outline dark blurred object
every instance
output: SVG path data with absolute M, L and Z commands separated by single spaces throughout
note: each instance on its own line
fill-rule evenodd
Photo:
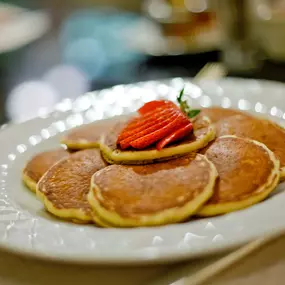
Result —
M 285 0 L 232 0 L 230 1 L 216 0 L 216 9 L 223 37 L 222 44 L 222 60 L 230 71 L 237 73 L 241 75 L 248 74 L 254 74 L 258 73 L 265 59 L 280 62 L 285 62 L 285 35 L 284 31 L 285 27 Z
M 194 77 L 198 72 L 206 63 L 210 62 L 214 62 L 218 61 L 219 57 L 219 52 L 214 51 L 198 54 L 183 55 L 175 56 L 171 56 L 149 57 L 146 61 L 142 62 L 134 68 L 132 74 L 128 77 L 123 80 L 119 76 L 118 78 L 114 78 L 110 81 L 110 77 L 102 78 L 99 80 L 92 80 L 92 89 L 98 89 L 107 88 L 113 85 L 125 83 L 132 83 L 140 81 L 155 80 L 177 77 Z

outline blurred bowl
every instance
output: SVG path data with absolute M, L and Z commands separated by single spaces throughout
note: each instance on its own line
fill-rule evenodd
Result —
M 285 60 L 285 0 L 277 0 L 273 1 L 265 0 L 254 0 L 250 2 L 252 15 L 251 16 L 251 23 L 253 28 L 253 32 L 256 36 L 258 43 L 268 59 L 275 61 L 284 62 Z
M 47 13 L 43 11 L 32 11 L 12 5 L 3 3 L 0 2 L 0 54 L 16 50 L 30 43 L 44 35 L 49 29 L 51 24 L 50 19 Z
M 160 30 L 160 34 L 156 32 L 156 37 L 151 37 L 148 43 L 145 47 L 145 52 L 151 55 L 161 56 L 170 55 L 176 55 L 200 53 L 220 49 L 221 37 L 219 28 L 217 24 L 216 13 L 209 7 L 205 1 L 197 2 L 201 4 L 198 8 L 183 6 L 173 7 L 169 1 L 161 0 L 149 0 L 144 3 L 144 10 L 146 14 Z

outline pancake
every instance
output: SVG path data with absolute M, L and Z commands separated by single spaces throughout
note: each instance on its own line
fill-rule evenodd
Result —
M 235 115 L 220 121 L 216 125 L 216 130 L 217 136 L 231 135 L 235 135 L 240 137 L 244 137 L 259 141 L 267 146 L 270 150 L 274 152 L 275 156 L 280 160 L 281 172 L 281 179 L 285 179 L 285 130 L 278 125 L 268 120 L 255 118 L 242 115 Z
M 230 109 L 219 107 L 208 107 L 210 108 L 205 108 L 201 109 L 199 116 L 207 116 L 213 122 L 211 123 L 215 123 L 223 119 L 227 118 L 231 116 L 238 115 L 242 115 L 249 116 L 251 115 L 247 113 L 239 110 L 234 109 Z
M 22 175 L 22 177 L 23 181 L 26 185 L 32 192 L 36 192 L 36 186 L 41 177 L 44 175 L 49 168 L 61 159 L 69 155 L 68 151 L 62 148 L 43 152 L 35 155 L 31 160 L 30 159 L 23 170 Z
M 91 180 L 91 187 L 88 196 L 88 201 L 96 213 L 103 219 L 109 223 L 117 227 L 155 226 L 172 223 L 181 222 L 187 219 L 192 215 L 211 197 L 217 176 L 217 172 L 213 164 L 204 156 L 200 154 L 192 154 L 173 160 L 154 164 L 129 166 L 123 165 L 111 165 L 101 170 L 94 174 Z
M 245 208 L 264 200 L 275 188 L 279 180 L 279 163 L 274 154 L 263 144 L 256 141 L 243 138 L 239 138 L 234 136 L 225 136 L 217 139 L 208 149 L 205 154 L 208 159 L 214 164 L 219 174 L 213 195 L 197 214 L 201 216 L 213 216 L 230 212 Z
M 110 119 L 100 120 L 96 121 L 92 123 L 80 126 L 72 129 L 68 132 L 62 137 L 60 142 L 66 145 L 68 149 L 76 150 L 94 148 L 99 148 L 99 143 L 101 136 L 105 133 L 119 121 L 125 120 L 131 116 L 123 115 L 121 116 L 116 116 Z
M 93 212 L 87 201 L 87 195 L 90 188 L 90 180 L 93 174 L 107 165 L 105 161 L 102 158 L 99 149 L 87 149 L 72 154 L 68 157 L 63 159 L 50 168 L 43 177 L 42 177 L 37 186 L 37 195 L 43 202 L 47 210 L 54 215 L 61 218 L 84 222 L 90 222 L 95 220 L 101 225 L 100 220 L 95 217 Z
M 194 132 L 178 142 L 169 145 L 159 151 L 154 147 L 150 147 L 144 150 L 136 150 L 132 149 L 128 150 L 122 150 L 116 145 L 117 137 L 125 126 L 127 122 L 118 122 L 107 134 L 103 135 L 99 145 L 105 160 L 112 164 L 144 164 L 173 159 L 191 152 L 194 152 L 204 147 L 215 138 L 215 128 L 207 117 L 200 117 L 193 121 L 193 126 Z

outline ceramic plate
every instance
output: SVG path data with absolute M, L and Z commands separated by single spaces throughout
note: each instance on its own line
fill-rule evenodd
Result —
M 26 161 L 35 153 L 56 147 L 63 132 L 73 127 L 96 120 L 133 111 L 147 101 L 160 98 L 174 99 L 184 85 L 192 105 L 207 107 L 213 105 L 219 105 L 225 108 L 232 107 L 266 115 L 281 124 L 285 123 L 285 84 L 264 81 L 233 79 L 224 79 L 220 81 L 202 81 L 194 85 L 189 79 L 176 78 L 171 80 L 146 82 L 137 84 L 116 86 L 110 89 L 89 93 L 73 101 L 67 99 L 56 105 L 53 113 L 43 118 L 39 118 L 17 125 L 11 125 L 0 131 L 0 143 L 1 147 L 0 158 L 0 247 L 23 254 L 49 259 L 76 262 L 108 264 L 132 264 L 173 262 L 188 258 L 193 258 L 237 246 L 251 239 L 272 231 L 285 229 L 285 197 L 281 184 L 271 197 L 265 201 L 247 209 L 222 216 L 195 220 L 185 223 L 153 228 L 117 229 L 103 229 L 90 225 L 78 225 L 61 221 L 48 214 L 35 196 L 21 184 L 21 171 Z

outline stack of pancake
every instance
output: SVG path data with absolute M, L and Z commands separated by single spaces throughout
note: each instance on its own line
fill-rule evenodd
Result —
M 29 189 L 35 191 L 47 210 L 57 217 L 79 223 L 93 223 L 102 227 L 128 227 L 153 226 L 186 221 L 192 216 L 215 216 L 242 209 L 258 203 L 269 196 L 281 179 L 285 178 L 285 130 L 272 122 L 254 117 L 249 114 L 236 110 L 214 107 L 204 109 L 193 121 L 194 132 L 181 140 L 168 146 L 161 150 L 156 150 L 154 146 L 143 150 L 122 150 L 116 145 L 117 138 L 132 116 L 122 116 L 96 122 L 76 128 L 66 133 L 60 142 L 66 145 L 67 149 L 57 149 L 38 154 L 27 163 L 23 171 L 23 180 Z

